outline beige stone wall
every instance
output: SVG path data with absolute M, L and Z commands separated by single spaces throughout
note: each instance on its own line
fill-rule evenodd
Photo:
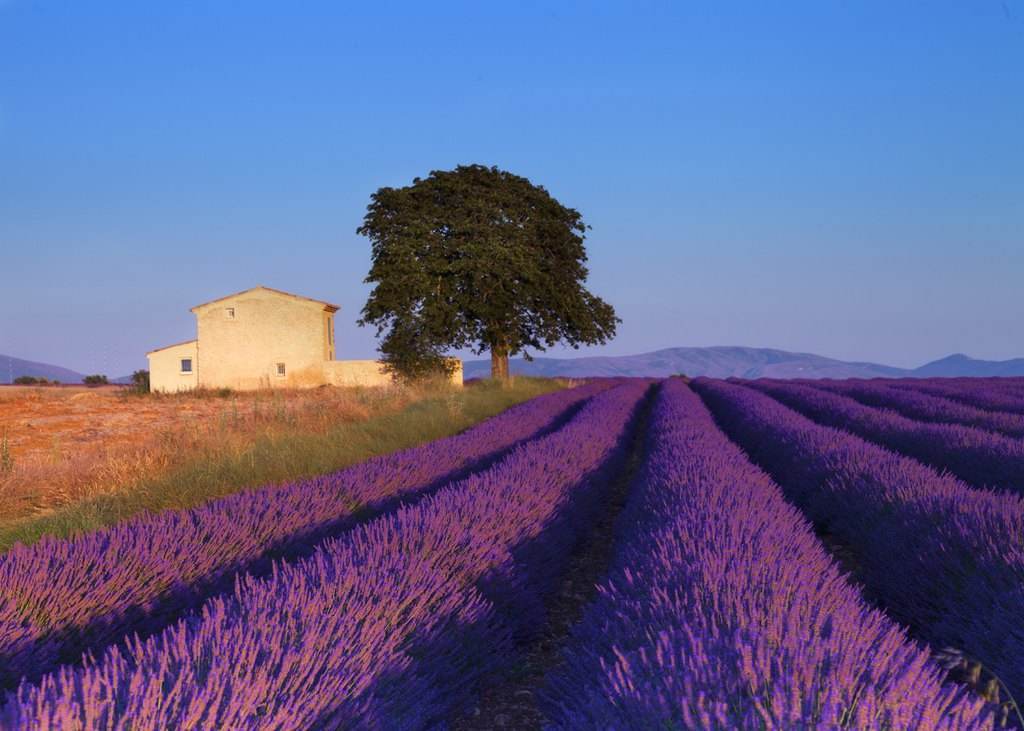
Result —
M 198 370 L 197 341 L 193 340 L 188 342 L 168 347 L 148 353 L 151 391 L 172 392 L 191 390 L 197 387 L 198 379 Z M 181 372 L 182 359 L 191 359 L 192 365 L 191 373 Z
M 281 387 L 312 387 L 325 383 L 323 364 L 333 349 L 333 313 L 326 311 L 323 304 L 299 299 L 265 290 L 254 290 L 195 308 L 201 365 L 199 372 L 199 385 L 212 388 L 225 387 L 242 390 Z M 284 363 L 284 376 L 278 374 L 278 364 Z
M 323 369 L 325 383 L 337 386 L 388 386 L 392 384 L 393 380 L 390 375 L 384 372 L 379 361 L 371 360 L 336 360 L 324 362 Z
M 464 382 L 463 364 L 461 359 L 452 359 L 455 363 L 455 368 L 452 373 L 450 380 L 453 385 L 462 386 Z
M 372 360 L 341 360 L 324 362 L 324 373 L 325 383 L 338 386 L 387 386 L 393 383 L 392 377 L 384 371 L 380 361 Z M 459 386 L 463 385 L 463 369 L 461 360 L 458 360 L 451 378 L 452 383 Z
M 324 359 L 328 361 L 334 360 L 335 356 L 334 327 L 334 313 L 325 311 L 324 310 L 323 315 L 324 320 L 323 325 L 323 331 L 325 339 L 324 348 Z

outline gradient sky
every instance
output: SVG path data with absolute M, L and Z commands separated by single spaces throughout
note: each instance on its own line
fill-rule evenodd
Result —
M 355 234 L 372 191 L 462 163 L 494 164 L 528 177 L 583 213 L 590 226 L 591 289 L 615 305 L 624 322 L 614 343 L 587 353 L 625 354 L 678 345 L 735 344 L 776 347 L 910 367 L 956 351 L 995 360 L 1024 354 L 1024 0 L 606 3 L 176 2 L 0 0 L 0 353 L 116 376 L 145 365 L 144 351 L 195 336 L 190 306 L 259 283 L 338 303 L 339 358 L 372 357 L 374 332 L 354 325 L 368 290 L 369 243 Z

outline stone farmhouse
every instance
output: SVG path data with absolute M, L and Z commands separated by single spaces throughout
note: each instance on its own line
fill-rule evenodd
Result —
M 148 353 L 151 390 L 166 392 L 184 391 L 202 387 L 250 390 L 280 387 L 296 388 L 326 385 L 347 386 L 386 386 L 393 382 L 377 360 L 335 360 L 334 316 L 340 308 L 336 305 L 262 286 L 252 288 L 192 307 L 197 323 L 197 339 L 156 349 Z M 452 377 L 454 383 L 462 384 L 462 367 L 460 362 Z

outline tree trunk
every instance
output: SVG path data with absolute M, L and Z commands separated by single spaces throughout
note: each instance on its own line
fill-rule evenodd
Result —
M 509 365 L 509 350 L 507 345 L 494 345 L 491 350 L 491 377 L 497 380 L 506 381 L 510 378 Z

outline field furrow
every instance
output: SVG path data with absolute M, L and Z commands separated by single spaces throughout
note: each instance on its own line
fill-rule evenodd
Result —
M 18 546 L 0 557 L 0 684 L 11 687 L 23 677 L 37 678 L 61 664 L 77 662 L 85 650 L 95 653 L 133 633 L 151 634 L 217 593 L 231 589 L 236 573 L 265 573 L 274 558 L 299 556 L 309 552 L 319 541 L 398 504 L 486 466 L 520 442 L 533 438 L 559 425 L 579 405 L 610 386 L 606 382 L 546 395 L 511 409 L 455 437 L 381 457 L 333 474 L 282 486 L 272 486 L 238 493 L 196 508 L 135 518 L 113 527 L 71 539 L 45 539 L 30 546 Z
M 510 662 L 484 681 L 477 701 L 457 710 L 446 727 L 451 731 L 489 731 L 496 728 L 509 728 L 524 731 L 543 729 L 546 718 L 537 702 L 547 673 L 559 663 L 562 650 L 573 626 L 580 620 L 583 610 L 596 594 L 599 582 L 605 577 L 611 561 L 617 520 L 627 501 L 636 471 L 642 459 L 653 393 L 658 390 L 652 388 L 640 409 L 629 445 L 624 467 L 615 477 L 599 501 L 592 501 L 589 512 L 578 510 L 573 513 L 579 523 L 579 540 L 568 555 L 561 579 L 544 606 L 544 621 L 532 631 L 528 641 L 519 648 Z
M 936 648 L 951 647 L 963 654 L 963 664 L 977 668 L 971 682 L 989 681 L 985 693 L 1005 700 L 1007 687 L 1018 698 L 1024 697 L 1024 627 L 1019 619 L 1024 616 L 1024 500 L 1019 495 L 974 489 L 954 478 L 840 430 L 819 425 L 759 391 L 740 385 L 698 378 L 693 384 L 727 434 L 778 482 L 788 498 L 809 516 L 818 528 L 836 537 L 850 554 L 849 564 L 871 597 Z
M 907 418 L 891 410 L 867 406 L 843 395 L 792 382 L 759 380 L 746 383 L 819 423 L 848 431 L 872 442 L 915 458 L 937 469 L 947 470 L 975 487 L 990 487 L 1024 493 L 1024 441 L 976 428 L 953 424 L 928 423 Z
M 0 711 L 3 722 L 13 728 L 106 728 L 129 722 L 131 729 L 206 728 L 421 728 L 441 719 L 468 698 L 481 674 L 507 659 L 515 638 L 537 623 L 543 595 L 555 583 L 580 524 L 572 516 L 587 514 L 623 461 L 629 425 L 647 385 L 633 382 L 595 396 L 560 430 L 520 446 L 491 468 L 324 544 L 305 560 L 277 566 L 269 578 L 241 578 L 233 595 L 212 599 L 197 617 L 178 623 L 150 639 L 114 649 L 84 668 L 66 668 L 34 685 L 23 685 Z

